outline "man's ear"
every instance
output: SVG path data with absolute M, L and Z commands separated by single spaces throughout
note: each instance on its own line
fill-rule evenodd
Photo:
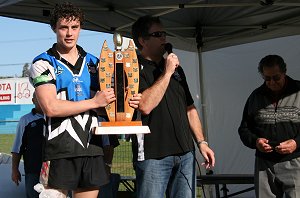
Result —
M 145 39 L 141 37 L 139 37 L 138 40 L 139 44 L 144 47 L 145 43 Z

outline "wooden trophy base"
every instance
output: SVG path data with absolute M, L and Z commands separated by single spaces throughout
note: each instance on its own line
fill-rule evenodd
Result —
M 102 135 L 121 134 L 145 134 L 150 133 L 150 130 L 148 126 L 142 126 L 142 122 L 140 121 L 116 121 L 114 122 L 99 122 L 99 127 L 96 127 L 94 134 L 97 135 Z
M 142 126 L 142 122 L 140 121 L 112 121 L 108 122 L 99 122 L 99 126 L 102 127 L 117 126 Z

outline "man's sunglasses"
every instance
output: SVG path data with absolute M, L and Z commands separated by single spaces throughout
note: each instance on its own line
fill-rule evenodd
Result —
M 150 33 L 149 32 L 148 36 L 157 37 L 157 38 L 162 37 L 166 37 L 166 34 L 168 34 L 164 31 L 158 31 Z
M 281 75 L 279 74 L 278 74 L 274 76 L 263 76 L 263 79 L 266 81 L 271 81 L 272 80 L 276 82 L 280 80 L 281 79 Z

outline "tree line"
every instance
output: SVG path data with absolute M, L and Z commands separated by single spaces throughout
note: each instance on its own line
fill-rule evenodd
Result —
M 22 73 L 20 77 L 29 77 L 29 69 L 31 65 L 30 63 L 25 63 L 23 66 Z M 13 78 L 17 76 L 15 76 L 0 76 L 0 79 Z

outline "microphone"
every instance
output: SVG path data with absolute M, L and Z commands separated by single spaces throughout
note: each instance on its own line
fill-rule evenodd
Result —
M 169 54 L 174 52 L 172 50 L 173 48 L 173 47 L 171 43 L 165 43 L 164 47 L 166 52 Z
M 169 53 L 167 54 L 173 53 L 173 47 L 171 43 L 165 43 L 164 47 L 166 52 Z M 182 80 L 180 74 L 178 72 L 178 68 L 176 68 L 173 74 L 173 75 L 175 78 L 176 79 L 179 81 L 180 81 Z M 180 67 L 180 65 L 177 66 Z

